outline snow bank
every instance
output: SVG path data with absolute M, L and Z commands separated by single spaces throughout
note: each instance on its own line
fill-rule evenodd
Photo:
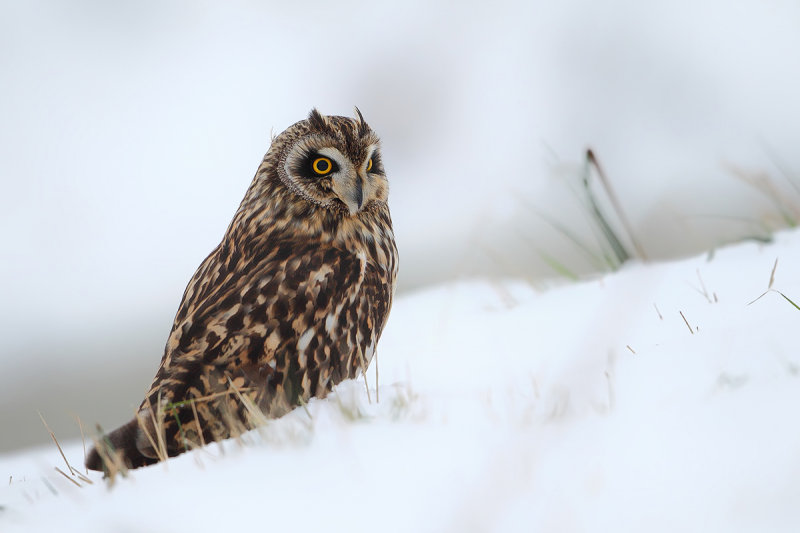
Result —
M 0 490 L 0 530 L 5 531 L 212 531 L 232 528 L 307 531 L 795 531 L 800 525 L 800 428 L 797 422 L 799 358 L 794 333 L 800 313 L 776 292 L 747 305 L 767 289 L 775 259 L 779 259 L 773 287 L 800 301 L 800 232 L 778 234 L 773 245 L 746 243 L 680 262 L 628 266 L 620 272 L 591 281 L 538 291 L 523 283 L 475 281 L 447 284 L 398 298 L 379 350 L 379 391 L 375 391 L 374 368 L 369 370 L 371 404 L 362 381 L 344 383 L 331 398 L 311 404 L 242 439 L 212 446 L 133 473 L 110 488 L 94 474 L 94 484 L 77 488 L 53 469 L 65 468 L 54 446 L 0 458 L 0 474 L 10 481 Z M 65 446 L 69 460 L 81 464 L 81 443 Z

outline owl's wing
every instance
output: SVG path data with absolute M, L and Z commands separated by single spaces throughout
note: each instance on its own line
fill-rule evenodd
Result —
M 234 370 L 239 366 L 257 365 L 281 371 L 291 363 L 283 360 L 283 354 L 297 353 L 300 366 L 311 366 L 310 361 L 322 364 L 334 354 L 315 353 L 315 348 L 329 347 L 334 353 L 338 347 L 350 353 L 359 345 L 374 346 L 386 320 L 391 302 L 391 280 L 382 278 L 381 271 L 367 261 L 366 257 L 331 247 L 322 248 L 317 245 L 291 246 L 274 246 L 274 252 L 255 264 L 234 266 L 222 258 L 198 270 L 198 275 L 215 276 L 215 282 L 210 284 L 193 280 L 179 309 L 165 352 L 161 367 L 148 396 L 158 391 L 171 401 L 185 395 L 189 375 L 203 365 Z
M 393 275 L 371 264 L 364 255 L 312 244 L 301 245 L 285 243 L 275 246 L 261 258 L 235 257 L 220 248 L 206 259 L 190 282 L 178 311 L 160 368 L 140 409 L 145 421 L 153 418 L 149 409 L 159 405 L 176 406 L 188 400 L 225 395 L 233 382 L 240 389 L 254 388 L 271 393 L 269 400 L 279 399 L 280 405 L 273 405 L 270 414 L 277 416 L 313 396 L 324 396 L 333 385 L 365 368 L 371 358 L 391 307 Z M 220 421 L 219 405 L 198 405 L 196 410 L 185 409 L 160 421 L 169 452 L 180 453 L 183 449 L 182 439 L 196 421 L 207 439 L 216 440 L 229 436 L 228 429 Z M 133 465 L 155 463 L 153 446 L 134 421 L 107 436 L 116 448 L 125 450 L 127 461 Z M 234 405 L 240 400 L 228 395 Z

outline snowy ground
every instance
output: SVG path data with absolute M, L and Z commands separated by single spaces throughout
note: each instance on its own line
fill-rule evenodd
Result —
M 1 531 L 217 531 L 221 530 L 322 531 L 797 531 L 800 526 L 800 381 L 800 359 L 794 332 L 800 323 L 800 312 L 775 291 L 748 305 L 767 289 L 775 259 L 779 258 L 773 288 L 800 301 L 800 232 L 778 234 L 774 244 L 746 243 L 680 262 L 629 266 L 621 272 L 592 281 L 540 290 L 523 283 L 477 281 L 449 284 L 398 298 L 380 347 L 378 392 L 372 367 L 370 400 L 362 381 L 345 383 L 331 399 L 316 401 L 242 440 L 208 448 L 134 473 L 110 487 L 93 473 L 93 484 L 79 488 L 53 470 L 66 467 L 54 446 L 1 457 L 0 527 Z M 73 465 L 81 464 L 81 443 L 64 446 Z

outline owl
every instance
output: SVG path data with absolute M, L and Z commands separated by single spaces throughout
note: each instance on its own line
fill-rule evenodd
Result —
M 307 119 L 296 123 L 274 138 L 220 244 L 204 259 L 185 289 L 156 375 L 133 420 L 101 438 L 86 458 L 87 468 L 103 470 L 110 457 L 130 468 L 144 467 L 206 443 L 235 436 L 255 426 L 259 416 L 277 418 L 313 397 L 324 398 L 338 382 L 363 374 L 372 359 L 391 308 L 399 260 L 387 200 L 389 187 L 381 156 L 380 141 L 356 107 L 355 118 L 322 115 L 314 108 Z

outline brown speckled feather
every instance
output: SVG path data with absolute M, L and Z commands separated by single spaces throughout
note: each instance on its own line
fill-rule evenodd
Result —
M 246 403 L 257 406 L 268 417 L 277 417 L 313 397 L 324 397 L 340 381 L 357 376 L 371 361 L 391 307 L 397 269 L 397 254 L 387 202 L 388 188 L 379 153 L 379 140 L 362 118 L 324 117 L 313 111 L 308 120 L 295 124 L 275 139 L 220 245 L 204 260 L 186 288 L 171 331 L 159 369 L 135 419 L 108 435 L 105 441 L 132 468 L 159 461 L 154 444 L 160 431 L 169 457 L 205 442 L 227 438 L 254 425 Z M 329 178 L 303 174 L 306 159 L 326 157 L 340 170 Z M 101 456 L 94 449 L 86 461 L 90 468 L 103 469 Z

